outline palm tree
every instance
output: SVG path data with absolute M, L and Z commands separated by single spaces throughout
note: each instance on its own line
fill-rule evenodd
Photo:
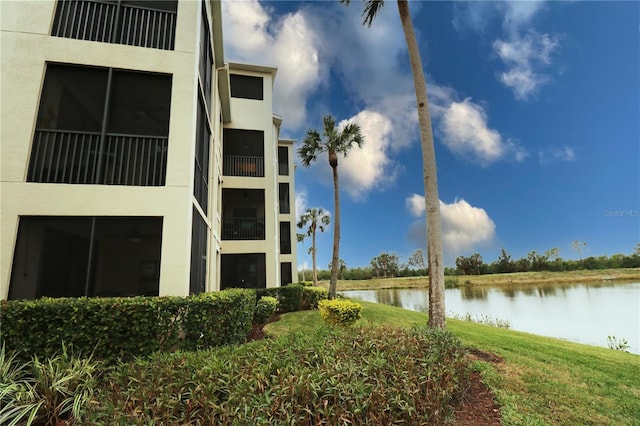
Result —
M 338 167 L 338 153 L 346 157 L 351 148 L 355 145 L 361 147 L 364 142 L 360 127 L 354 123 L 348 123 L 341 130 L 336 128 L 335 121 L 331 115 L 323 117 L 323 130 L 322 137 L 317 130 L 309 129 L 298 152 L 304 167 L 308 167 L 316 160 L 318 155 L 323 152 L 328 152 L 328 160 L 333 172 L 334 194 L 334 229 L 332 263 L 330 279 L 329 299 L 334 299 L 336 295 L 339 260 L 340 220 L 340 213 Z
M 316 231 L 324 232 L 324 226 L 329 225 L 330 221 L 330 215 L 321 208 L 318 209 L 314 208 L 308 208 L 304 214 L 300 218 L 296 226 L 301 229 L 306 227 L 308 225 L 307 231 L 303 234 L 297 234 L 302 237 L 298 240 L 301 241 L 306 237 L 311 236 L 312 240 L 312 245 L 310 249 L 312 256 L 313 286 L 317 286 L 317 278 L 316 255 L 317 251 L 316 244 Z
M 416 95 L 420 132 L 422 153 L 427 227 L 427 243 L 429 279 L 429 316 L 428 323 L 431 328 L 445 328 L 444 279 L 443 245 L 442 240 L 434 142 L 431 123 L 425 78 L 420 53 L 412 23 L 407 0 L 397 0 L 398 9 L 407 45 Z M 370 27 L 378 13 L 384 5 L 384 0 L 364 0 L 363 24 Z M 349 4 L 351 0 L 339 0 L 343 3 Z

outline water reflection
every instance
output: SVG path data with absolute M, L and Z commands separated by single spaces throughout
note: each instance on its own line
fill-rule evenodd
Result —
M 640 283 L 619 283 L 607 281 L 598 283 L 576 284 L 515 285 L 496 287 L 462 286 L 458 289 L 446 289 L 445 294 L 447 313 L 463 316 L 468 313 L 474 316 L 487 316 L 495 319 L 508 320 L 512 329 L 548 336 L 561 338 L 576 342 L 607 347 L 607 336 L 611 335 L 626 339 L 630 346 L 629 351 L 640 355 Z M 417 311 L 426 312 L 428 304 L 428 291 L 424 289 L 388 289 L 386 290 L 363 290 L 341 292 L 345 296 L 367 301 L 382 303 Z

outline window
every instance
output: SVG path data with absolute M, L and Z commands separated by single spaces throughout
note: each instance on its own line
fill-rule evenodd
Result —
M 291 233 L 290 222 L 280 222 L 280 254 L 291 254 Z
M 289 175 L 289 166 L 288 153 L 289 151 L 287 147 L 278 147 L 278 174 L 284 176 Z
M 194 195 L 204 212 L 207 213 L 208 209 L 209 185 L 209 162 L 210 152 L 211 134 L 205 108 L 200 98 L 199 107 L 197 113 L 197 133 L 195 161 L 194 186 Z
M 291 262 L 284 262 L 280 264 L 280 284 L 281 286 L 285 286 L 291 283 L 292 283 L 292 266 Z
M 204 220 L 196 208 L 194 206 L 193 213 L 191 252 L 190 290 L 188 294 L 194 294 L 201 293 L 206 291 L 206 278 L 207 256 L 208 251 L 207 242 L 207 234 L 208 228 Z
M 162 233 L 162 217 L 48 217 L 22 216 L 20 220 L 10 283 L 9 299 L 33 299 L 41 297 L 118 296 L 158 295 L 159 288 Z
M 31 182 L 53 183 L 152 186 L 161 186 L 165 184 L 171 97 L 171 77 L 167 75 L 125 71 L 114 69 L 48 64 L 38 112 L 27 180 Z
M 289 194 L 289 183 L 279 183 L 279 213 L 284 214 L 290 214 L 290 205 L 289 201 L 290 197 Z
M 202 90 L 204 94 L 207 106 L 209 110 L 211 109 L 212 81 L 212 74 L 214 62 L 211 44 L 211 37 L 205 4 L 203 1 L 202 6 L 201 21 L 200 44 L 200 78 Z
M 258 77 L 234 74 L 230 75 L 231 97 L 258 100 L 263 100 L 263 77 Z
M 170 50 L 174 50 L 177 6 L 178 0 L 58 0 L 52 31 L 53 36 L 69 38 Z

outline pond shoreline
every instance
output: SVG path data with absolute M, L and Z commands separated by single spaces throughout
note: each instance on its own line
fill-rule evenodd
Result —
M 457 279 L 457 286 L 500 286 L 554 283 L 555 284 L 618 281 L 627 281 L 640 280 L 640 268 L 621 268 L 617 269 L 583 270 L 564 272 L 531 272 L 496 274 L 445 277 L 445 280 Z M 393 289 L 428 288 L 428 276 L 418 277 L 376 278 L 368 280 L 338 280 L 337 291 L 358 290 Z M 319 281 L 319 286 L 329 288 L 329 281 Z

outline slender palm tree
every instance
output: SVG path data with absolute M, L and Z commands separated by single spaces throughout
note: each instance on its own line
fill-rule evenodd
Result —
M 431 328 L 445 328 L 444 282 L 444 273 L 443 250 L 436 166 L 435 152 L 428 100 L 426 83 L 419 49 L 415 35 L 407 0 L 397 0 L 398 9 L 407 45 L 415 89 L 420 129 L 421 144 L 423 161 L 423 170 L 427 227 L 427 246 L 429 273 L 429 316 L 428 323 Z M 370 27 L 378 13 L 384 5 L 384 0 L 363 0 L 365 4 L 363 15 L 363 24 Z M 351 0 L 339 0 L 343 3 L 349 4 Z
M 323 117 L 323 126 L 322 135 L 316 130 L 308 130 L 301 146 L 298 150 L 303 166 L 308 167 L 315 161 L 320 153 L 328 152 L 328 160 L 333 172 L 334 194 L 334 210 L 333 219 L 334 229 L 332 263 L 330 279 L 329 298 L 333 300 L 336 296 L 339 261 L 340 215 L 338 168 L 338 155 L 340 154 L 346 157 L 348 153 L 356 144 L 360 148 L 364 142 L 360 127 L 354 123 L 347 124 L 341 129 L 336 128 L 335 121 L 331 115 Z
M 317 286 L 317 272 L 316 255 L 317 251 L 316 242 L 316 231 L 324 232 L 324 226 L 329 225 L 331 220 L 329 214 L 321 208 L 318 209 L 314 208 L 308 208 L 305 213 L 301 215 L 300 219 L 297 224 L 297 227 L 301 229 L 307 227 L 305 234 L 298 234 L 302 236 L 301 241 L 305 237 L 311 236 L 312 240 L 312 245 L 309 252 L 312 254 L 312 264 L 313 286 Z

